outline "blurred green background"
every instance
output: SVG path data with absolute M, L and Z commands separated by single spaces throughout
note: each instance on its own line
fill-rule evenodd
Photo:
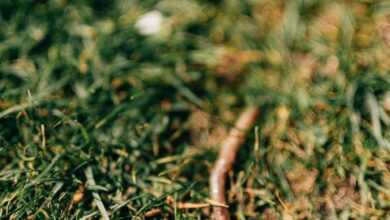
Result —
M 95 199 L 98 195 L 111 219 L 209 219 L 211 208 L 181 209 L 174 205 L 185 202 L 208 203 L 208 176 L 221 142 L 242 108 L 253 104 L 261 108 L 261 116 L 240 152 L 228 180 L 227 198 L 233 219 L 390 219 L 390 2 L 385 0 L 240 0 L 111 0 L 0 0 L 0 219 L 98 219 L 102 217 Z M 256 135 L 261 142 L 255 144 Z

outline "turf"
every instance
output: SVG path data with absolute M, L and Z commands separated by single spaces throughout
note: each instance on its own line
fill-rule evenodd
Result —
M 261 116 L 240 152 L 229 179 L 229 209 L 234 219 L 390 219 L 390 38 L 390 5 L 388 1 L 276 0 L 212 0 L 124 0 L 0 0 L 0 219 L 100 219 L 105 211 L 111 219 L 143 219 L 148 212 L 158 209 L 162 213 L 147 219 L 209 219 L 211 208 L 181 209 L 175 204 L 186 202 L 208 203 L 208 176 L 217 154 L 219 145 L 241 110 L 247 105 L 257 105 L 261 110 Z M 164 17 L 162 31 L 146 37 L 134 26 L 139 17 L 153 10 L 160 11 Z

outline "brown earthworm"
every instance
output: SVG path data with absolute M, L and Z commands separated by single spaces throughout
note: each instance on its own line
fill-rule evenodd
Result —
M 222 144 L 220 149 L 218 158 L 210 174 L 209 185 L 210 183 L 210 194 L 211 200 L 216 204 L 220 204 L 213 207 L 212 219 L 217 220 L 226 220 L 230 219 L 229 211 L 226 205 L 225 190 L 226 178 L 228 173 L 231 169 L 237 153 L 240 147 L 243 143 L 247 132 L 254 124 L 259 113 L 258 107 L 249 107 L 243 111 L 239 117 L 234 127 L 230 131 L 226 139 Z

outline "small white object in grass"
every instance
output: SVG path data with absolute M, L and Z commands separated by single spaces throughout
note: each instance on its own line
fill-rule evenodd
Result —
M 136 22 L 135 26 L 139 32 L 140 34 L 147 35 L 153 35 L 158 33 L 162 30 L 163 22 L 164 18 L 160 11 L 155 10 L 147 13 L 141 16 Z

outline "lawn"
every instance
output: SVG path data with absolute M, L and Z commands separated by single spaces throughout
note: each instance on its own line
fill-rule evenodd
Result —
M 0 219 L 210 219 L 215 202 L 210 198 L 209 176 L 223 142 L 242 111 L 249 106 L 258 108 L 260 113 L 253 127 L 249 130 L 227 177 L 226 203 L 232 219 L 288 220 L 293 219 L 390 219 L 390 2 L 386 0 L 84 0 L 0 0 Z

